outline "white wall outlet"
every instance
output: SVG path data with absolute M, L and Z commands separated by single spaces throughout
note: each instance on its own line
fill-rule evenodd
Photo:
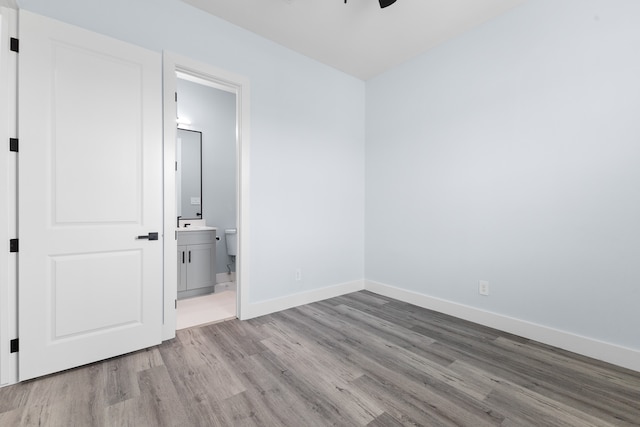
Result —
M 489 294 L 489 283 L 488 281 L 480 280 L 479 283 L 479 288 L 478 288 L 480 296 L 481 295 L 488 296 Z
M 295 270 L 295 280 L 297 281 L 301 281 L 302 279 L 302 273 L 300 268 L 299 268 Z

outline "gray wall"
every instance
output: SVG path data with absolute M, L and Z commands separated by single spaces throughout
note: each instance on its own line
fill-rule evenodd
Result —
M 626 347 L 640 350 L 640 243 L 640 2 L 633 0 L 534 0 L 367 83 L 366 214 L 366 278 L 371 280 Z M 478 295 L 478 280 L 489 280 L 491 296 Z
M 216 273 L 227 272 L 227 264 L 231 264 L 231 258 L 227 255 L 224 229 L 229 228 L 236 228 L 236 178 L 237 164 L 236 141 L 236 95 L 231 93 L 178 78 L 177 86 L 178 94 L 178 117 L 188 117 L 192 124 L 187 128 L 202 132 L 202 213 L 207 225 L 217 227 L 220 240 L 217 245 L 216 262 Z M 231 265 L 233 272 L 236 265 Z

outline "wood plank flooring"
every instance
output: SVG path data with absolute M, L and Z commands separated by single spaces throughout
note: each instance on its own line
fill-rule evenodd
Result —
M 505 333 L 362 291 L 243 322 L 236 320 L 178 331 L 176 338 L 157 347 L 0 389 L 0 426 L 432 426 L 640 426 L 640 374 Z

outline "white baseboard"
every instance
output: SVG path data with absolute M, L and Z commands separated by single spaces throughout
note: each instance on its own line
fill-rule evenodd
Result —
M 365 289 L 372 292 L 388 297 L 459 318 L 553 346 L 619 366 L 640 372 L 640 351 L 608 343 L 514 318 L 486 311 L 466 305 L 456 303 L 388 285 L 372 281 L 365 281 Z
M 249 304 L 245 311 L 243 306 L 243 320 L 252 318 L 315 302 L 354 292 L 359 291 L 364 289 L 364 280 L 355 281 L 344 283 L 328 287 L 300 293 L 256 303 Z

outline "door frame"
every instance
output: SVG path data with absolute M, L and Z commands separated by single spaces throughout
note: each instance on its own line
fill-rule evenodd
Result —
M 175 179 L 176 141 L 176 106 L 175 95 L 177 88 L 177 72 L 202 80 L 219 89 L 236 94 L 236 213 L 236 222 L 238 230 L 238 254 L 236 268 L 237 300 L 237 316 L 240 320 L 247 318 L 249 279 L 249 246 L 250 238 L 249 222 L 250 146 L 250 91 L 248 78 L 168 51 L 163 51 L 163 100 L 164 130 L 164 308 L 162 339 L 167 340 L 175 337 L 176 327 L 177 273 L 177 249 Z
M 9 37 L 18 38 L 17 23 L 17 7 L 13 1 L 0 1 L 0 101 L 0 135 L 3 141 L 18 137 L 17 132 L 17 53 L 9 51 Z M 9 343 L 18 336 L 17 325 L 17 253 L 10 253 L 7 248 L 0 258 L 0 387 L 16 383 L 18 379 L 18 353 L 11 353 Z M 10 239 L 18 237 L 17 232 L 17 153 L 9 152 L 5 146 L 0 152 L 0 165 L 3 172 L 0 176 L 0 240 L 5 244 Z

